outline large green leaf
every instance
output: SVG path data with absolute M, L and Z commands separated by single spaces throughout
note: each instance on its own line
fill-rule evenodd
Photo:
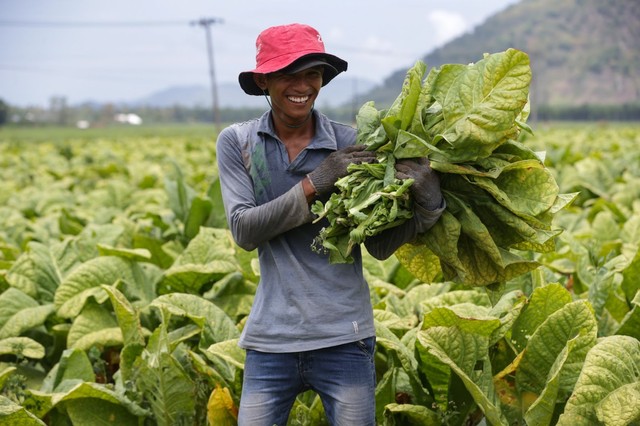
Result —
M 435 327 L 451 327 L 464 334 L 486 338 L 491 335 L 501 324 L 499 319 L 487 315 L 488 308 L 470 303 L 463 302 L 449 305 L 448 307 L 436 307 L 428 311 L 424 316 L 421 329 L 425 330 Z M 442 411 L 448 411 L 452 390 L 452 371 L 449 364 L 441 359 L 438 355 L 428 351 L 418 351 L 421 366 L 421 370 L 426 377 L 433 392 L 436 401 Z M 458 292 L 458 294 L 473 293 L 469 291 L 465 292 Z M 477 352 L 469 356 L 480 356 Z M 489 344 L 487 341 L 487 349 Z
M 39 305 L 35 300 L 23 292 L 15 288 L 10 288 L 0 295 L 0 339 L 20 336 L 23 332 L 42 325 L 46 320 L 55 310 L 52 304 Z
M 441 272 L 439 261 L 437 256 L 430 250 L 421 245 L 417 245 L 408 243 L 396 250 L 395 255 L 406 268 L 411 271 L 414 277 L 425 283 L 432 283 Z
M 135 367 L 137 388 L 144 393 L 154 415 L 154 424 L 161 426 L 171 426 L 177 424 L 193 424 L 195 413 L 196 390 L 194 382 L 177 358 L 173 354 L 164 324 L 155 330 L 150 339 L 147 347 L 138 359 Z
M 427 68 L 425 64 L 419 61 L 408 71 L 402 87 L 400 96 L 389 109 L 385 118 L 396 115 L 400 122 L 399 129 L 406 130 L 413 119 L 420 96 L 422 81 Z M 395 108 L 399 108 L 397 115 Z
M 224 228 L 228 227 L 222 199 L 221 185 L 219 179 L 215 179 L 211 184 L 207 192 L 208 197 L 212 200 L 212 208 L 208 219 L 206 223 L 201 225 L 212 228 Z
M 448 144 L 447 155 L 451 162 L 461 162 L 488 156 L 495 148 L 517 134 L 518 130 L 515 126 L 515 120 L 528 101 L 528 89 L 531 78 L 528 54 L 514 49 L 508 49 L 507 51 L 485 56 L 482 60 L 463 68 L 457 65 L 443 65 L 433 85 L 439 89 L 434 92 L 434 98 L 443 106 L 445 129 L 440 135 Z
M 502 293 L 500 298 L 488 312 L 488 315 L 499 319 L 500 325 L 492 334 L 490 340 L 490 344 L 493 345 L 497 344 L 504 337 L 512 334 L 514 324 L 524 308 L 526 301 L 526 296 L 519 290 L 515 290 L 506 293 Z
M 482 307 L 469 303 L 455 305 L 448 307 L 436 308 L 432 310 L 424 316 L 421 328 L 424 330 L 434 326 L 457 327 L 463 332 L 485 336 L 490 336 L 501 324 L 499 319 L 489 315 L 487 310 Z
M 109 401 L 104 398 L 86 397 L 88 398 L 76 398 L 65 401 L 63 405 L 65 410 L 73 424 L 81 425 L 104 426 L 140 426 L 140 417 L 132 413 L 123 405 Z
M 638 403 L 640 396 L 640 343 L 637 339 L 627 336 L 610 336 L 602 339 L 588 353 L 572 394 L 568 401 L 564 413 L 559 417 L 558 426 L 589 426 L 598 424 L 615 425 L 627 425 L 636 424 L 640 419 L 640 407 Z
M 21 290 L 30 296 L 36 298 L 42 302 L 53 301 L 54 294 L 62 279 L 61 273 L 49 247 L 43 244 L 35 242 L 30 242 L 27 249 L 15 262 L 6 274 L 6 280 L 11 286 Z
M 95 375 L 91 362 L 85 351 L 81 349 L 68 349 L 64 351 L 56 368 L 51 372 L 55 373 L 49 377 L 41 390 L 51 392 L 49 393 L 62 392 L 60 389 L 67 389 L 71 382 L 73 387 L 78 381 L 85 382 L 95 382 Z
M 640 291 L 640 250 L 638 250 L 627 268 L 622 271 L 623 280 L 621 287 L 624 292 L 627 301 L 633 301 Z M 635 221 L 640 222 L 640 215 L 632 217 L 639 219 Z M 622 235 L 628 235 L 628 231 L 624 231 Z M 636 247 L 640 246 L 636 242 Z M 625 227 L 628 225 L 625 222 Z
M 56 291 L 54 301 L 58 315 L 64 318 L 71 318 L 79 314 L 88 298 L 93 296 L 101 300 L 108 298 L 100 286 L 104 284 L 112 285 L 121 280 L 132 284 L 136 283 L 136 277 L 142 275 L 136 263 L 114 256 L 104 256 L 95 258 L 83 263 L 67 275 Z
M 616 334 L 622 335 L 626 335 L 634 337 L 637 339 L 640 339 L 640 291 L 638 291 L 635 297 L 631 302 L 632 308 L 625 316 L 621 322 L 620 326 L 616 332 Z
M 212 344 L 204 353 L 208 356 L 214 356 L 219 358 L 231 365 L 237 368 L 243 369 L 246 355 L 246 351 L 238 346 L 238 339 L 236 338 Z
M 471 208 L 462 200 L 454 194 L 449 193 L 444 197 L 446 198 L 448 210 L 455 218 L 460 227 L 460 233 L 457 238 L 458 242 L 458 251 L 453 266 L 458 268 L 457 261 L 462 260 L 465 254 L 465 247 L 460 243 L 466 240 L 478 250 L 483 251 L 483 256 L 487 257 L 490 263 L 502 266 L 502 260 L 500 250 L 494 241 L 490 232 L 484 224 Z
M 104 244 L 97 244 L 98 251 L 101 256 L 116 256 L 135 261 L 146 262 L 150 261 L 151 257 L 151 254 L 149 250 L 143 248 L 131 249 L 118 247 L 114 247 Z
M 111 311 L 102 306 L 90 301 L 85 304 L 83 309 L 80 314 L 76 316 L 70 329 L 68 334 L 67 343 L 70 348 L 75 348 L 87 350 L 94 346 L 102 347 L 109 346 L 120 346 L 123 342 L 122 330 L 118 326 L 118 324 Z
M 0 355 L 8 354 L 23 357 L 37 359 L 43 358 L 45 355 L 45 349 L 43 345 L 28 337 L 11 337 L 0 340 Z
M 445 210 L 439 220 L 428 232 L 418 237 L 418 242 L 424 245 L 438 257 L 446 279 L 452 280 L 474 286 L 484 286 L 499 282 L 504 282 L 537 268 L 540 264 L 536 261 L 525 259 L 514 253 L 499 247 L 496 252 L 494 245 L 489 246 L 491 239 L 487 236 L 483 240 L 481 226 L 475 227 L 476 231 L 470 232 L 470 236 L 464 233 L 463 228 L 465 222 L 474 227 L 468 220 L 463 223 L 450 212 Z M 420 262 L 420 258 L 414 256 L 411 263 L 402 263 L 410 271 L 423 269 L 427 267 Z M 466 231 L 472 231 L 468 226 Z
M 171 241 L 168 242 L 164 239 L 154 235 L 149 235 L 142 232 L 138 232 L 133 235 L 133 247 L 145 249 L 151 254 L 151 262 L 164 269 L 169 268 L 174 261 L 176 256 L 170 248 L 175 243 Z
M 98 246 L 103 245 L 113 247 L 119 247 L 127 237 L 123 225 L 112 223 L 89 223 L 78 236 L 68 240 L 63 249 L 63 253 L 57 256 L 62 258 L 60 264 L 61 269 L 68 271 L 80 264 L 99 256 Z
M 535 425 L 546 426 L 551 424 L 558 400 L 563 401 L 565 396 L 559 397 L 561 381 L 561 377 L 565 364 L 570 358 L 572 351 L 579 349 L 581 336 L 579 335 L 568 341 L 566 345 L 558 356 L 547 376 L 545 385 L 539 397 L 530 406 L 523 416 L 527 425 Z
M 175 179 L 165 178 L 165 189 L 168 196 L 169 205 L 177 218 L 184 223 L 187 221 L 188 213 L 193 199 L 196 195 L 195 189 L 188 185 L 185 179 L 184 174 L 175 159 L 171 159 L 171 163 L 173 166 L 176 177 Z
M 184 235 L 189 241 L 197 235 L 201 226 L 206 226 L 208 220 L 213 208 L 213 204 L 210 199 L 197 196 L 193 198 L 184 226 Z
M 145 340 L 143 334 L 138 313 L 126 297 L 114 286 L 102 286 L 109 296 L 123 337 L 123 342 L 125 345 L 130 344 L 144 344 Z
M 434 284 L 422 284 L 414 286 L 401 297 L 400 304 L 393 311 L 404 317 L 415 316 L 416 325 L 422 317 L 425 311 L 441 305 L 437 302 L 432 304 L 429 302 L 436 300 L 443 300 L 446 296 L 451 289 L 450 283 L 438 283 Z
M 246 279 L 240 271 L 236 271 L 229 274 L 220 280 L 213 284 L 210 290 L 203 294 L 204 298 L 214 303 L 228 314 L 232 318 L 236 321 L 248 315 L 251 309 L 256 289 L 256 284 Z
M 536 400 L 544 390 L 554 366 L 571 340 L 575 339 L 565 361 L 560 375 L 558 387 L 558 398 L 562 400 L 570 394 L 581 370 L 587 352 L 595 345 L 597 337 L 597 323 L 592 309 L 588 301 L 577 301 L 565 305 L 551 314 L 535 331 L 527 343 L 516 373 L 516 385 L 518 391 L 526 401 L 524 409 L 528 409 L 527 403 Z
M 374 101 L 368 101 L 361 106 L 356 115 L 357 132 L 356 141 L 357 144 L 367 145 L 369 149 L 374 150 L 389 142 L 389 140 L 381 124 L 381 114 L 375 106 Z
M 237 383 L 237 378 L 241 376 L 244 367 L 246 352 L 238 346 L 238 338 L 216 343 L 201 351 L 209 361 L 206 367 L 202 367 L 207 370 L 209 369 L 214 370 L 209 373 L 216 385 L 227 386 L 237 386 L 238 395 L 241 391 L 241 383 Z
M 423 76 L 426 70 L 426 66 L 423 62 L 419 61 L 407 71 L 400 93 L 389 108 L 381 121 L 387 137 L 392 143 L 392 147 L 395 147 L 395 143 L 399 130 L 406 130 L 411 123 L 415 114 L 420 94 L 422 81 Z
M 596 408 L 596 413 L 599 420 L 607 425 L 620 426 L 624 426 L 637 423 L 640 419 L 640 407 L 637 405 L 640 400 L 640 381 L 635 381 L 637 382 L 624 385 L 607 395 Z
M 407 425 L 436 426 L 442 426 L 442 419 L 437 413 L 424 406 L 408 404 L 401 404 L 393 403 L 391 404 L 387 404 L 384 408 L 384 415 L 385 419 L 389 425 L 396 425 L 400 426 Z
M 494 201 L 493 197 L 477 189 L 472 194 L 468 196 L 467 201 L 475 213 L 489 230 L 494 241 L 499 247 L 541 252 L 549 252 L 555 249 L 553 238 L 561 233 L 561 229 L 552 229 L 544 215 L 536 217 L 515 213 L 508 208 Z
M 39 413 L 42 418 L 52 408 L 57 406 L 64 407 L 72 407 L 75 419 L 84 420 L 77 424 L 109 424 L 107 423 L 99 423 L 105 420 L 101 419 L 96 423 L 92 423 L 90 415 L 80 406 L 86 403 L 94 409 L 96 414 L 106 414 L 108 419 L 112 414 L 115 418 L 125 421 L 125 425 L 130 424 L 134 417 L 137 422 L 146 416 L 147 411 L 129 399 L 121 393 L 117 392 L 105 385 L 75 380 L 64 380 L 58 387 L 54 393 L 33 392 L 35 398 L 39 405 L 47 407 L 45 411 Z
M 44 426 L 47 424 L 20 405 L 14 402 L 8 398 L 0 394 L 0 423 L 5 426 Z
M 217 281 L 226 275 L 239 269 L 235 254 L 235 247 L 228 230 L 202 227 L 196 237 L 192 239 L 183 253 L 176 259 L 174 263 L 165 273 L 158 290 L 162 294 L 172 292 L 198 293 L 203 285 Z
M 484 189 L 495 198 L 495 200 L 514 213 L 524 217 L 536 216 L 549 210 L 553 205 L 559 193 L 559 189 L 551 172 L 540 162 L 536 160 L 525 160 L 515 163 L 511 163 L 495 180 L 482 177 L 475 177 L 472 183 Z
M 465 332 L 456 326 L 448 327 L 436 326 L 418 332 L 417 336 L 416 349 L 420 355 L 419 360 L 430 361 L 436 359 L 448 368 L 461 379 L 467 390 L 484 413 L 488 421 L 493 425 L 508 425 L 507 421 L 502 413 L 498 397 L 494 387 L 488 352 L 489 346 L 489 337 Z M 429 375 L 429 363 L 420 362 L 420 367 L 428 378 Z M 477 364 L 483 365 L 481 370 L 477 370 Z
M 389 355 L 393 354 L 399 362 L 405 374 L 407 375 L 412 396 L 415 402 L 426 405 L 433 403 L 434 399 L 428 393 L 421 383 L 418 370 L 418 363 L 414 351 L 414 343 L 407 344 L 396 337 L 394 333 L 382 323 L 376 320 L 375 322 L 376 330 L 377 342 Z M 395 389 L 393 393 L 395 396 Z
M 437 308 L 457 305 L 467 303 L 473 304 L 483 308 L 490 309 L 491 305 L 491 302 L 486 292 L 473 289 L 468 290 L 451 290 L 433 295 L 421 301 L 425 314 Z
M 158 297 L 150 306 L 166 310 L 175 315 L 183 316 L 188 318 L 196 324 L 202 331 L 202 338 L 199 345 L 204 348 L 209 347 L 212 343 L 220 342 L 235 338 L 239 336 L 239 332 L 233 320 L 221 309 L 214 304 L 198 296 L 178 293 L 173 293 Z
M 569 170 L 571 166 L 567 165 L 566 173 L 570 176 L 564 183 L 565 187 L 581 188 L 585 188 L 594 193 L 605 198 L 609 196 L 609 191 L 615 179 L 611 170 L 601 158 L 588 157 L 577 161 L 573 166 L 576 173 L 570 174 Z
M 379 324 L 384 326 L 397 335 L 402 335 L 414 327 L 417 322 L 413 316 L 405 317 L 401 317 L 395 313 L 389 310 L 374 309 L 374 318 Z M 393 297 L 387 298 L 387 307 L 396 303 L 397 298 Z
M 9 366 L 1 364 L 0 365 L 0 389 L 3 389 L 5 384 L 10 377 L 16 372 L 17 368 L 14 366 Z
M 535 289 L 529 299 L 521 314 L 514 323 L 511 334 L 511 340 L 515 347 L 520 351 L 526 347 L 528 341 L 542 323 L 552 314 L 572 301 L 571 295 L 565 288 L 558 284 L 551 284 Z

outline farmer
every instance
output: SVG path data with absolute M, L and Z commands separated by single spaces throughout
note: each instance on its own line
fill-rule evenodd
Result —
M 299 23 L 268 28 L 259 34 L 256 43 L 256 68 L 239 74 L 240 87 L 249 95 L 265 96 L 270 108 L 259 118 L 229 126 L 220 133 L 217 142 L 217 162 L 227 220 L 236 244 L 247 250 L 258 249 L 260 280 L 252 308 L 241 335 L 239 345 L 247 351 L 238 421 L 240 425 L 285 426 L 296 395 L 311 388 L 320 395 L 328 420 L 335 425 L 373 425 L 375 421 L 374 393 L 376 384 L 374 364 L 375 332 L 368 285 L 363 278 L 361 251 L 357 247 L 352 254 L 355 261 L 351 264 L 330 264 L 328 256 L 312 251 L 312 242 L 326 223 L 314 223 L 309 204 L 318 199 L 327 201 L 337 179 L 346 175 L 348 163 L 375 162 L 375 154 L 355 145 L 356 131 L 353 127 L 332 121 L 313 107 L 322 87 L 347 68 L 347 62 L 326 52 L 321 36 L 314 28 Z M 382 260 L 393 254 L 396 249 L 433 225 L 445 209 L 438 178 L 426 162 L 407 161 L 397 165 L 397 177 L 416 179 L 411 188 L 415 203 L 414 218 L 400 226 L 369 239 L 364 245 L 373 256 Z

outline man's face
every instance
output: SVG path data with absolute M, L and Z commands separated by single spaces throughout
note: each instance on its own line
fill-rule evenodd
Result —
M 307 118 L 322 86 L 322 80 L 323 68 L 318 66 L 303 70 L 293 74 L 289 74 L 278 72 L 267 74 L 258 85 L 265 86 L 271 98 L 272 107 L 277 119 L 281 120 L 286 124 L 294 125 Z

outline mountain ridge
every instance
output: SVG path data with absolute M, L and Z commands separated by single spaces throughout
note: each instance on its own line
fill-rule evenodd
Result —
M 191 107 L 212 107 L 212 95 L 210 86 L 200 85 L 187 85 L 185 86 L 172 86 L 156 91 L 145 97 L 129 102 L 133 106 L 143 106 L 166 107 L 178 106 Z M 369 80 L 353 77 L 345 76 L 333 80 L 331 84 L 323 88 L 316 102 L 319 107 L 336 107 L 349 104 L 354 98 L 367 92 L 375 87 L 375 83 Z M 225 82 L 217 85 L 218 93 L 217 93 L 219 108 L 258 108 L 267 105 L 263 96 L 252 96 L 245 94 L 237 83 Z
M 613 0 L 606 2 L 595 0 L 522 0 L 495 14 L 469 32 L 434 50 L 421 58 L 429 68 L 449 63 L 469 63 L 481 59 L 484 53 L 495 53 L 511 47 L 524 51 L 530 56 L 532 72 L 531 97 L 533 106 L 555 106 L 612 105 L 640 103 L 640 50 L 637 46 L 640 39 L 640 2 L 633 0 Z M 376 104 L 390 105 L 397 95 L 406 74 L 406 70 L 398 70 L 390 75 L 384 82 L 359 100 L 374 100 Z

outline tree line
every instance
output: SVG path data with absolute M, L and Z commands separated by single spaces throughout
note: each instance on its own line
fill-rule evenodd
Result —
M 48 107 L 26 107 L 12 106 L 0 98 L 0 125 L 25 126 L 43 126 L 52 125 L 68 127 L 106 127 L 118 123 L 117 116 L 123 114 L 134 114 L 140 117 L 143 124 L 161 124 L 214 123 L 212 109 L 204 107 L 190 107 L 179 105 L 167 107 L 135 106 L 112 104 L 93 104 L 69 105 L 63 97 L 55 97 L 51 99 Z M 530 120 L 535 121 L 640 121 L 640 102 L 635 104 L 566 106 L 560 105 L 542 105 L 532 109 Z M 220 123 L 229 123 L 247 120 L 261 115 L 265 110 L 261 108 L 222 108 L 218 110 Z M 355 122 L 354 108 L 349 106 L 323 108 L 322 112 L 332 119 L 343 122 Z

